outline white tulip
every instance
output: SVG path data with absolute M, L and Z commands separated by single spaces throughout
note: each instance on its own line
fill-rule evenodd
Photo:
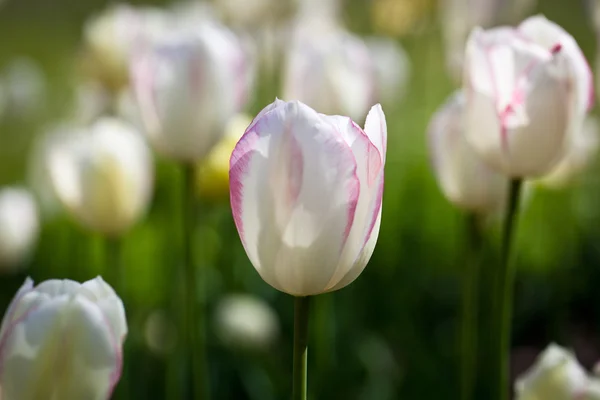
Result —
M 60 145 L 54 145 L 48 159 L 48 166 L 53 186 L 58 197 L 69 212 L 84 226 L 107 235 L 121 235 L 144 215 L 152 195 L 153 181 L 153 163 L 150 150 L 141 135 L 130 125 L 117 119 L 109 118 L 102 118 L 92 125 L 89 130 L 75 133 L 66 136 Z
M 581 128 L 570 136 L 570 143 L 566 153 L 559 163 L 552 170 L 549 174 L 541 179 L 539 183 L 550 188 L 563 188 L 573 181 L 592 163 L 596 156 L 600 145 L 600 122 L 594 117 L 588 116 Z
M 580 365 L 573 354 L 569 351 L 555 344 L 551 344 L 538 358 L 534 365 L 522 377 L 518 378 L 515 384 L 516 400 L 572 400 L 578 398 L 577 395 L 585 391 L 589 384 L 589 380 L 586 372 Z
M 508 181 L 506 177 L 496 172 L 483 162 L 466 141 L 463 118 L 465 110 L 465 101 L 463 91 L 458 91 L 451 96 L 438 110 L 433 116 L 428 128 L 429 147 L 434 171 L 441 189 L 450 202 L 463 209 L 484 214 L 496 211 L 504 204 Z
M 249 259 L 263 279 L 274 288 L 296 296 L 308 296 L 340 289 L 355 280 L 364 269 L 374 250 L 380 224 L 387 131 L 385 117 L 379 105 L 374 106 L 367 117 L 364 131 L 348 117 L 322 115 L 299 101 L 287 102 L 277 100 L 259 113 L 236 146 L 230 160 L 230 194 L 234 220 Z
M 127 325 L 123 303 L 110 286 L 99 277 L 82 284 L 68 280 L 47 280 L 35 287 L 29 278 L 15 296 L 4 316 L 0 330 L 0 383 L 2 400 L 35 400 L 39 399 L 58 400 L 105 400 L 109 398 L 120 377 L 122 362 L 122 346 L 127 334 Z
M 39 219 L 37 207 L 34 199 L 30 192 L 23 188 L 11 187 L 0 190 L 0 270 L 5 271 L 10 271 L 23 265 L 23 262 L 30 253 L 37 239 L 39 232 Z
M 84 28 L 84 37 L 85 45 L 90 57 L 90 67 L 98 79 L 111 90 L 119 90 L 127 84 L 129 73 L 129 64 L 133 53 L 141 47 L 147 46 L 170 30 L 174 22 L 167 13 L 157 8 L 137 8 L 124 4 L 117 4 L 108 8 L 103 12 L 87 21 Z
M 299 100 L 321 113 L 333 115 L 346 115 L 357 121 L 363 121 L 375 96 L 375 69 L 368 48 L 362 39 L 342 30 L 331 27 L 316 27 L 314 32 L 298 33 L 289 48 L 284 69 L 283 97 L 289 100 Z
M 519 30 L 505 27 L 488 30 L 474 29 L 467 44 L 465 68 L 466 124 L 466 137 L 477 153 L 489 164 L 497 170 L 513 178 L 538 177 L 548 173 L 561 158 L 566 148 L 568 131 L 572 121 L 578 86 L 574 84 L 569 51 L 564 51 L 561 42 L 550 48 L 536 43 Z
M 265 350 L 276 340 L 279 333 L 279 322 L 276 314 L 269 304 L 254 296 L 238 294 L 239 295 L 230 295 L 221 300 L 216 309 L 215 326 L 217 334 L 224 344 L 235 348 Z
M 236 36 L 226 28 L 206 22 L 192 31 L 186 30 L 175 33 L 154 46 L 150 51 L 142 52 L 136 56 L 132 69 L 134 89 L 145 131 L 156 150 L 163 155 L 177 160 L 189 162 L 201 159 L 207 155 L 224 133 L 226 124 L 239 108 L 241 103 L 246 96 L 247 82 L 246 67 L 244 53 Z
M 410 61 L 406 52 L 395 40 L 389 38 L 373 37 L 366 40 L 369 50 L 375 73 L 375 96 L 378 101 L 391 104 L 404 96 L 409 79 L 411 70 Z

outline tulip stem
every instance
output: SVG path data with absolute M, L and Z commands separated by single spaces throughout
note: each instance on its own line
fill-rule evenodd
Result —
M 184 177 L 182 199 L 183 256 L 184 272 L 184 297 L 186 314 L 184 318 L 182 335 L 185 339 L 181 341 L 184 346 L 183 352 L 189 352 L 190 361 L 188 364 L 191 369 L 191 379 L 193 398 L 197 400 L 204 400 L 208 398 L 208 381 L 205 354 L 204 313 L 198 313 L 197 307 L 198 303 L 204 304 L 203 281 L 198 279 L 196 267 L 194 263 L 192 243 L 196 213 L 194 189 L 194 164 L 184 164 L 183 169 Z
M 307 365 L 308 343 L 309 310 L 310 306 L 310 297 L 295 297 L 294 328 L 293 363 L 293 391 L 292 400 L 307 400 Z
M 515 271 L 515 266 L 510 263 L 510 255 L 512 238 L 517 220 L 519 200 L 522 183 L 522 179 L 511 179 L 508 197 L 507 208 L 503 226 L 501 248 L 501 267 L 497 282 L 499 289 L 497 293 L 500 298 L 497 303 L 500 309 L 500 319 L 499 340 L 498 347 L 499 351 L 498 355 L 499 367 L 498 375 L 499 379 L 498 386 L 498 391 L 500 400 L 509 400 L 510 389 L 509 373 L 511 327 L 514 289 Z
M 463 277 L 462 319 L 461 346 L 462 355 L 461 356 L 461 398 L 464 400 L 471 400 L 473 396 L 477 368 L 476 364 L 478 347 L 478 335 L 477 331 L 478 323 L 478 293 L 479 277 L 483 239 L 481 231 L 478 223 L 478 215 L 474 213 L 467 214 L 466 229 L 467 243 L 465 269 Z

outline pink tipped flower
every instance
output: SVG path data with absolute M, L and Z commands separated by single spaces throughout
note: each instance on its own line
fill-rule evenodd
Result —
M 132 77 L 135 95 L 146 134 L 157 151 L 170 158 L 190 162 L 201 159 L 206 156 L 225 132 L 225 126 L 247 98 L 248 75 L 245 54 L 237 37 L 225 28 L 208 22 L 196 27 L 183 29 L 165 37 L 146 51 L 140 51 L 134 58 L 132 65 Z
M 287 102 L 277 100 L 260 112 L 248 128 L 233 152 L 230 162 L 230 192 L 232 209 L 236 225 L 248 257 L 262 278 L 274 288 L 295 296 L 306 296 L 337 290 L 353 282 L 364 269 L 373 252 L 380 226 L 387 130 L 385 117 L 379 105 L 374 106 L 368 114 L 364 131 L 348 117 L 322 115 L 299 101 Z
M 99 277 L 82 284 L 68 280 L 48 280 L 34 287 L 32 279 L 28 279 L 17 293 L 5 314 L 0 330 L 0 398 L 5 400 L 65 399 L 105 400 L 109 398 L 120 377 L 122 362 L 122 346 L 128 331 L 123 303 L 110 286 Z
M 539 177 L 550 171 L 564 154 L 569 134 L 580 127 L 590 102 L 591 73 L 583 71 L 585 60 L 572 37 L 554 24 L 541 17 L 535 17 L 526 21 L 516 29 L 504 27 L 484 31 L 478 28 L 473 31 L 467 43 L 464 76 L 464 83 L 467 101 L 466 112 L 466 133 L 468 141 L 487 163 L 510 177 Z
M 464 123 L 465 99 L 461 90 L 451 96 L 434 114 L 428 128 L 429 147 L 434 172 L 441 190 L 447 199 L 458 207 L 470 211 L 486 214 L 499 210 L 503 204 L 506 194 L 508 179 L 485 164 L 466 141 L 465 136 Z

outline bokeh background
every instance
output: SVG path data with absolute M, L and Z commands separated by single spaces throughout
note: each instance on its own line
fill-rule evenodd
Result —
M 309 385 L 312 399 L 458 399 L 460 288 L 465 248 L 465 215 L 442 197 L 430 168 L 425 132 L 432 113 L 459 84 L 448 71 L 442 34 L 443 15 L 437 0 L 345 0 L 341 15 L 348 28 L 357 35 L 386 35 L 402 44 L 410 60 L 410 77 L 401 100 L 383 105 L 388 121 L 388 150 L 382 224 L 376 251 L 362 277 L 344 290 L 315 298 L 311 324 Z M 535 187 L 528 192 L 516 242 L 518 271 L 512 353 L 513 375 L 523 372 L 546 345 L 553 341 L 574 349 L 581 363 L 591 369 L 600 356 L 600 167 L 596 163 L 571 186 L 558 190 Z M 246 258 L 231 217 L 227 193 L 208 196 L 198 190 L 199 209 L 193 239 L 196 260 L 206 287 L 211 392 L 214 399 L 286 399 L 291 388 L 293 300 L 264 283 Z M 12 100 L 0 115 L 0 185 L 40 185 L 31 169 L 38 137 L 72 116 L 80 100 L 82 34 L 85 21 L 110 5 L 101 0 L 0 0 L 0 81 Z M 172 299 L 180 294 L 171 285 L 181 262 L 181 171 L 174 163 L 156 156 L 155 192 L 149 214 L 124 238 L 118 263 L 125 283 L 119 292 L 126 305 L 130 331 L 125 362 L 130 366 L 124 380 L 131 390 L 130 399 L 166 399 L 165 376 L 174 341 Z M 16 270 L 0 271 L 0 309 L 4 309 L 27 275 L 38 281 L 51 278 L 89 279 L 99 274 L 111 276 L 106 239 L 84 229 L 42 197 L 40 203 L 42 219 L 39 239 L 30 257 Z M 576 0 L 540 0 L 526 16 L 541 12 L 574 35 L 593 66 L 597 53 L 591 4 Z M 249 294 L 253 300 L 265 302 L 272 311 L 256 316 L 252 308 L 239 314 L 251 325 L 262 318 L 267 320 L 266 340 L 248 344 L 223 327 L 223 314 L 232 295 Z M 246 111 L 253 116 L 281 93 L 276 76 L 261 75 Z M 486 271 L 496 266 L 497 236 L 493 220 L 487 238 L 481 290 L 481 321 L 485 324 L 488 308 Z M 487 380 L 484 352 L 480 361 L 480 387 Z M 168 6 L 173 3 L 133 1 L 129 3 Z

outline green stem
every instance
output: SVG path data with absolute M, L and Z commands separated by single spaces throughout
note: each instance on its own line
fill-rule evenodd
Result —
M 105 237 L 105 267 L 104 269 L 108 282 L 121 297 L 126 297 L 126 292 L 122 258 L 122 242 L 120 238 L 116 237 Z M 121 377 L 118 385 L 115 389 L 113 398 L 117 400 L 122 399 L 126 400 L 130 398 L 130 383 L 129 363 L 132 358 L 127 355 L 131 353 L 127 340 L 123 345 L 123 361 Z
M 307 368 L 309 309 L 310 297 L 295 297 L 294 330 L 293 361 L 293 391 L 292 400 L 307 400 Z
M 511 179 L 508 196 L 507 210 L 505 216 L 502 235 L 501 252 L 501 266 L 498 278 L 499 289 L 497 293 L 499 297 L 498 303 L 500 310 L 500 320 L 498 350 L 498 365 L 499 369 L 498 374 L 498 391 L 500 400 L 508 400 L 510 391 L 509 372 L 511 328 L 514 289 L 515 271 L 515 266 L 510 263 L 511 242 L 517 219 L 520 193 L 522 183 L 522 179 Z
M 467 215 L 466 228 L 467 239 L 466 262 L 466 269 L 463 275 L 462 322 L 461 345 L 462 354 L 461 373 L 461 398 L 464 400 L 471 400 L 473 396 L 477 368 L 476 364 L 478 347 L 478 336 L 477 332 L 478 322 L 478 293 L 479 277 L 483 239 L 478 223 L 478 217 L 475 213 Z
M 198 280 L 197 269 L 194 263 L 192 241 L 196 216 L 194 186 L 194 164 L 184 164 L 183 169 L 184 177 L 182 199 L 183 254 L 184 272 L 184 296 L 186 315 L 185 313 L 182 333 L 184 337 L 181 341 L 185 346 L 184 351 L 187 351 L 191 359 L 188 364 L 191 369 L 191 382 L 193 389 L 193 398 L 197 400 L 204 400 L 208 398 L 208 385 L 205 348 L 204 312 L 198 312 L 197 308 L 199 303 L 204 305 L 203 280 Z

